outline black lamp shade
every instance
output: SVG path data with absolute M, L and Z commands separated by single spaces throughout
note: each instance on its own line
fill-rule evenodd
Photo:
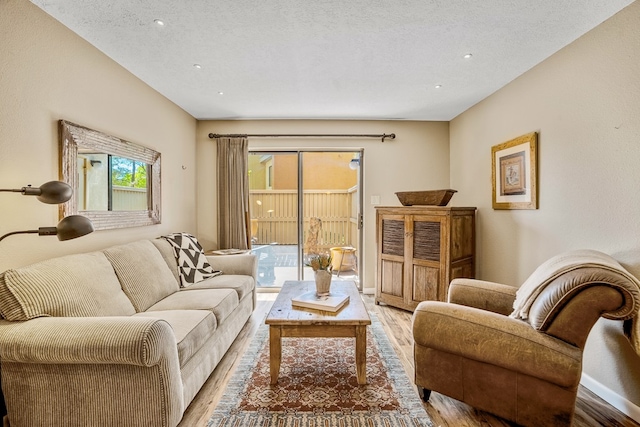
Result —
M 12 235 L 19 234 L 34 234 L 36 233 L 41 236 L 56 235 L 60 241 L 64 241 L 81 237 L 94 231 L 93 225 L 89 219 L 80 215 L 72 215 L 64 218 L 58 223 L 57 227 L 40 227 L 39 229 L 35 230 L 14 231 L 0 236 L 0 241 Z
M 24 195 L 35 195 L 39 201 L 49 204 L 57 204 L 66 202 L 71 198 L 73 191 L 70 185 L 61 181 L 50 181 L 38 187 L 32 187 L 28 186 L 21 189 L 21 193 Z
M 80 215 L 71 215 L 62 219 L 58 224 L 56 228 L 56 233 L 59 240 L 62 241 L 73 239 L 89 234 L 94 231 L 93 225 L 89 219 Z

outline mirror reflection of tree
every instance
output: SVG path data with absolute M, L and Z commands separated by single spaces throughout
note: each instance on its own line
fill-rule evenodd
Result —
M 112 185 L 116 186 L 140 188 L 147 188 L 147 165 L 137 161 L 121 157 L 111 156 L 112 168 Z
M 113 155 L 109 155 L 110 172 L 109 185 L 109 197 L 108 210 L 112 211 L 131 210 L 144 210 L 148 208 L 147 189 L 147 173 L 148 165 L 142 162 L 126 158 Z

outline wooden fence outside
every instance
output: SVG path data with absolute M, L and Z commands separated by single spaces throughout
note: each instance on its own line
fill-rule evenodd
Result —
M 346 190 L 308 190 L 303 192 L 303 244 L 306 242 L 309 230 L 309 220 L 313 217 L 319 218 L 322 222 L 321 238 L 318 245 L 321 250 L 328 251 L 331 247 L 342 246 L 348 246 L 357 247 L 357 201 L 355 188 Z M 293 190 L 250 190 L 250 197 L 253 242 L 257 245 L 275 243 L 286 245 L 297 245 L 297 192 Z
M 117 186 L 112 186 L 112 193 L 113 197 L 112 206 L 113 210 L 123 211 L 142 210 L 148 210 L 148 194 L 146 188 L 125 187 Z

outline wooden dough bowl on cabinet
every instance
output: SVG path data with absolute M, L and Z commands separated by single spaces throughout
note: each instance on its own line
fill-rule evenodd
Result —
M 409 207 L 376 207 L 377 276 L 375 304 L 383 303 L 410 311 L 414 311 L 419 302 L 427 300 L 446 301 L 450 281 L 458 277 L 475 278 L 475 219 L 476 207 L 467 207 L 407 206 Z

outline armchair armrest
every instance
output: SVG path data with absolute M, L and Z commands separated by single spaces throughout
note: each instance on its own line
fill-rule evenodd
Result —
M 67 318 L 44 317 L 22 322 L 0 321 L 0 359 L 4 362 L 52 364 L 117 364 L 143 366 L 147 367 L 159 364 L 163 357 L 168 357 L 178 359 L 175 337 L 169 324 L 163 320 L 139 317 L 71 317 Z
M 256 281 L 257 279 L 257 274 L 258 260 L 256 255 L 252 254 L 239 254 L 235 255 L 213 256 L 207 256 L 208 262 L 212 265 L 214 269 L 223 271 L 224 274 L 245 275 L 253 276 Z
M 516 295 L 517 288 L 512 286 L 491 282 L 472 279 L 467 279 L 459 278 L 453 280 L 449 286 L 448 297 L 448 302 L 477 308 L 501 314 L 508 315 L 513 311 L 513 305 Z
M 473 360 L 498 366 L 533 377 L 539 378 L 564 387 L 576 387 L 580 377 L 581 363 L 581 349 L 538 331 L 525 322 L 487 311 L 454 304 L 432 301 L 426 301 L 419 304 L 413 315 L 413 335 L 416 345 L 437 350 Z

